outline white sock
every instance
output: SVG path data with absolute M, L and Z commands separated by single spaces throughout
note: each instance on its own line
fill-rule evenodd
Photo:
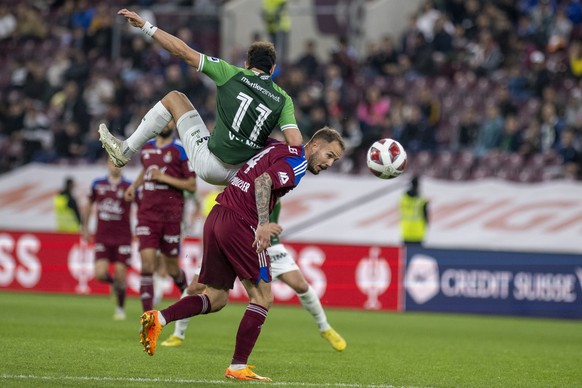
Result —
M 163 316 L 161 312 L 162 311 L 157 311 L 158 315 L 158 319 L 161 325 L 164 326 L 168 323 L 167 322 L 165 318 Z
M 188 327 L 189 322 L 191 318 L 185 318 L 180 320 L 176 321 L 173 335 L 183 340 L 185 339 L 185 334 Z M 187 289 L 186 289 L 182 292 L 181 299 L 187 296 L 188 296 Z
M 319 331 L 324 331 L 332 327 L 327 323 L 327 318 L 320 301 L 314 289 L 310 285 L 306 293 L 298 294 L 299 299 L 306 310 L 312 315 L 319 327 Z
M 156 105 L 148 111 L 140 123 L 138 127 L 125 142 L 129 148 L 129 151 L 134 153 L 138 150 L 148 141 L 156 137 L 169 122 L 173 117 L 160 100 Z
M 185 338 L 185 334 L 188 327 L 189 322 L 191 318 L 185 318 L 180 320 L 176 321 L 173 335 L 184 340 Z
M 236 370 L 241 370 L 246 368 L 248 366 L 245 364 L 230 364 L 229 368 L 227 369 Z

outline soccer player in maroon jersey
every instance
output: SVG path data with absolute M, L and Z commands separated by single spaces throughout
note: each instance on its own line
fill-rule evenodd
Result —
M 135 199 L 137 187 L 142 186 L 142 195 L 139 202 L 138 211 L 138 223 L 136 229 L 136 234 L 139 240 L 139 245 L 141 261 L 141 276 L 140 295 L 144 312 L 153 309 L 153 275 L 155 268 L 157 251 L 159 250 L 168 272 L 181 292 L 188 286 L 185 274 L 178 264 L 181 241 L 181 225 L 184 203 L 183 191 L 196 192 L 196 175 L 189 167 L 187 156 L 180 142 L 174 138 L 173 124 L 169 124 L 158 136 L 145 144 L 141 150 L 141 161 L 143 168 L 134 183 L 129 186 L 125 194 L 126 199 L 131 200 Z
M 95 276 L 98 280 L 109 283 L 113 288 L 117 301 L 117 307 L 113 319 L 118 320 L 126 319 L 125 310 L 126 282 L 127 268 L 130 264 L 132 235 L 130 221 L 131 201 L 124 200 L 124 194 L 131 183 L 122 176 L 119 168 L 115 167 L 112 161 L 108 158 L 108 176 L 93 181 L 87 205 L 84 210 L 82 235 L 85 240 L 89 242 L 90 235 L 88 229 L 89 222 L 93 208 L 96 207 L 97 225 L 94 237 L 95 249 Z M 109 263 L 114 264 L 114 276 L 109 273 Z
M 307 170 L 315 174 L 328 168 L 341 156 L 345 148 L 341 135 L 335 130 L 325 127 L 315 133 L 307 145 L 294 147 L 274 140 L 270 141 L 265 148 L 243 165 L 227 187 L 217 198 L 217 202 L 205 222 L 203 234 L 203 260 L 198 282 L 208 286 L 203 294 L 187 296 L 162 311 L 148 311 L 142 314 L 140 339 L 148 355 L 154 355 L 157 341 L 163 326 L 170 322 L 193 316 L 220 311 L 227 304 L 229 292 L 237 275 L 247 292 L 250 302 L 239 326 L 233 358 L 225 374 L 226 378 L 242 380 L 271 380 L 254 373 L 246 363 L 258 337 L 272 302 L 270 260 L 266 249 L 270 244 L 271 229 L 269 223 L 269 215 L 278 199 L 297 186 Z

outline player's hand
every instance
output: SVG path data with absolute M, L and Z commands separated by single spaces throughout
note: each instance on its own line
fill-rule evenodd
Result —
M 275 223 L 269 223 L 270 236 L 273 237 L 278 236 L 283 230 L 283 229 L 279 224 Z
M 127 202 L 131 202 L 135 200 L 135 187 L 132 185 L 130 185 L 126 190 L 124 194 L 124 198 Z
M 256 230 L 255 235 L 255 239 L 252 245 L 253 248 L 255 248 L 257 253 L 263 252 L 266 248 L 270 246 L 270 230 L 269 223 L 264 223 L 266 224 L 259 225 Z
M 152 168 L 149 172 L 150 176 L 149 175 L 150 180 L 152 180 L 158 182 L 162 182 L 164 174 L 163 172 L 156 168 Z
M 141 28 L 145 25 L 145 20 L 140 17 L 137 13 L 130 11 L 126 9 L 120 9 L 122 10 L 118 11 L 118 15 L 124 16 L 129 23 L 131 25 L 134 27 Z

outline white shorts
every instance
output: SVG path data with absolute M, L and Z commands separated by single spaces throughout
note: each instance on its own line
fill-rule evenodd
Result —
M 271 275 L 273 279 L 277 278 L 284 274 L 295 270 L 299 270 L 299 268 L 292 257 L 286 249 L 283 244 L 276 244 L 278 245 L 271 246 L 266 249 L 270 257 L 271 269 Z
M 208 142 L 210 133 L 205 124 L 196 110 L 192 110 L 182 115 L 178 120 L 176 124 L 180 138 L 189 159 L 190 166 L 194 170 L 198 177 L 211 184 L 225 186 L 233 179 L 242 164 L 238 165 L 230 165 L 223 162 L 214 155 L 208 148 Z

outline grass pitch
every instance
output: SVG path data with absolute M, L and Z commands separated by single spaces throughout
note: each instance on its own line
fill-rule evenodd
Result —
M 221 313 L 193 318 L 184 345 L 179 348 L 159 347 L 154 358 L 143 352 L 138 337 L 138 319 L 141 307 L 137 299 L 128 299 L 128 321 L 112 321 L 113 301 L 105 297 L 48 295 L 0 292 L 0 319 L 2 331 L 0 338 L 0 387 L 105 387 L 222 386 L 236 384 L 267 384 L 288 387 L 582 387 L 582 327 L 579 321 L 569 321 L 432 314 L 369 312 L 328 309 L 329 322 L 347 339 L 348 347 L 343 353 L 336 352 L 321 338 L 311 317 L 299 307 L 273 306 L 250 360 L 259 374 L 271 377 L 274 383 L 248 383 L 224 380 L 223 375 L 232 355 L 236 331 L 245 306 L 238 304 L 228 305 Z M 172 323 L 162 331 L 161 340 L 173 333 Z

